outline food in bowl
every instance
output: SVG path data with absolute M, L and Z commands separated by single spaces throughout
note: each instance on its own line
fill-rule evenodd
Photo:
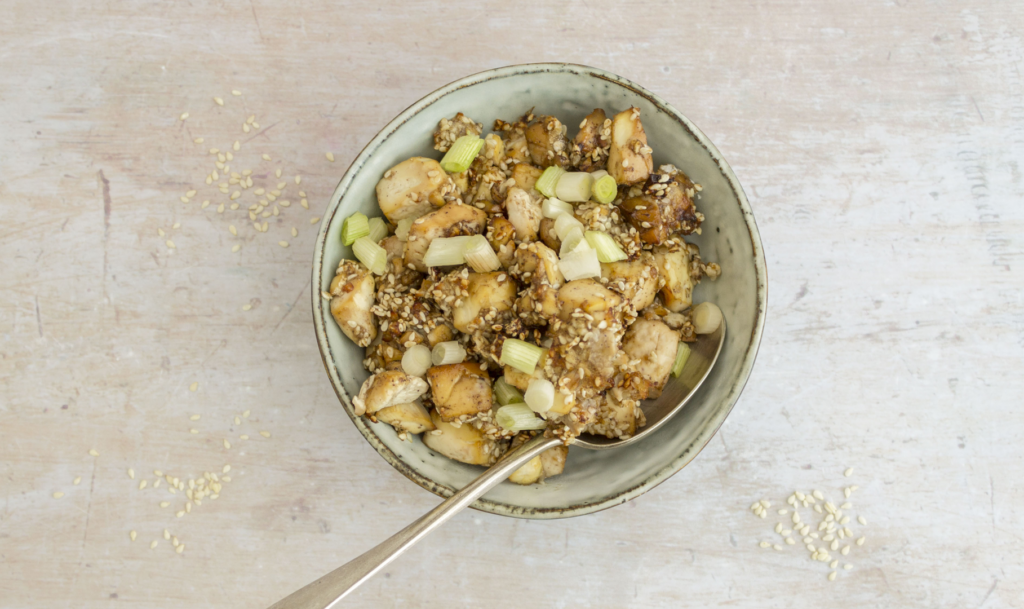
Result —
M 655 167 L 638 108 L 632 107 L 609 118 L 601 108 L 588 115 L 571 141 L 566 126 L 553 116 L 535 116 L 532 110 L 513 122 L 495 121 L 492 134 L 463 113 L 440 121 L 432 139 L 442 158 L 411 157 L 384 172 L 375 189 L 383 219 L 357 213 L 345 219 L 341 233 L 344 244 L 352 246 L 356 260 L 341 260 L 329 289 L 331 313 L 344 334 L 367 352 L 364 365 L 371 373 L 353 402 L 356 414 L 392 425 L 404 440 L 420 434 L 428 448 L 460 462 L 487 466 L 537 433 L 553 434 L 565 442 L 525 464 L 509 480 L 526 485 L 563 472 L 567 448 L 582 432 L 625 439 L 645 424 L 641 401 L 658 396 L 671 377 L 680 373 L 696 335 L 714 331 L 721 322 L 721 312 L 712 302 L 691 306 L 693 286 L 704 277 L 718 278 L 719 266 L 702 260 L 698 248 L 682 236 L 699 232 L 703 217 L 694 204 L 702 188 L 672 164 Z

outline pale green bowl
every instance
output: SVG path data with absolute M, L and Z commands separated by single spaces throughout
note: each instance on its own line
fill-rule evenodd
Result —
M 530 64 L 494 69 L 458 80 L 422 98 L 389 123 L 363 150 L 346 172 L 327 207 L 317 240 L 314 261 L 312 301 L 316 336 L 330 381 L 358 430 L 391 465 L 427 490 L 446 497 L 476 477 L 483 469 L 453 461 L 426 448 L 419 438 L 404 443 L 389 426 L 353 416 L 351 401 L 368 375 L 361 363 L 365 354 L 340 332 L 319 292 L 328 288 L 339 260 L 353 255 L 339 238 L 343 219 L 357 210 L 371 216 L 380 215 L 375 196 L 375 185 L 386 169 L 411 156 L 441 157 L 432 147 L 432 133 L 440 119 L 461 111 L 489 128 L 495 118 L 514 119 L 533 106 L 537 114 L 555 115 L 572 129 L 596 106 L 611 114 L 637 105 L 657 164 L 673 163 L 704 187 L 697 207 L 706 215 L 702 235 L 688 238 L 699 245 L 704 259 L 720 263 L 723 275 L 715 282 L 706 280 L 697 287 L 694 302 L 709 300 L 721 306 L 730 330 L 717 364 L 689 405 L 650 437 L 634 445 L 607 451 L 570 450 L 565 473 L 538 485 L 521 486 L 506 482 L 491 490 L 472 507 L 495 514 L 538 519 L 560 518 L 590 513 L 624 503 L 658 485 L 687 465 L 714 435 L 736 403 L 753 366 L 764 324 L 767 293 L 766 267 L 758 231 L 739 181 L 713 144 L 681 114 L 658 97 L 624 78 L 593 68 L 567 64 Z

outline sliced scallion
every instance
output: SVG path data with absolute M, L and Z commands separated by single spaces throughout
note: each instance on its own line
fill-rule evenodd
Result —
M 367 216 L 359 212 L 356 212 L 344 220 L 341 235 L 343 244 L 347 246 L 351 245 L 360 238 L 370 234 Z
M 542 205 L 542 213 L 545 218 L 555 219 L 560 215 L 567 213 L 571 215 L 574 209 L 572 205 L 553 197 L 546 199 Z
M 681 373 L 689 356 L 691 351 L 689 345 L 684 342 L 680 342 L 678 347 L 676 356 L 672 367 L 671 374 L 674 377 L 678 377 Z
M 376 217 L 369 220 L 368 223 L 369 231 L 367 236 L 374 242 L 378 242 L 388 235 L 387 225 L 381 217 Z
M 431 351 L 429 347 L 421 344 L 417 344 L 407 349 L 403 355 L 401 362 L 403 370 L 407 375 L 411 376 L 422 377 L 431 366 L 432 362 Z
M 493 391 L 499 404 L 503 406 L 516 403 L 521 403 L 524 401 L 522 393 L 519 390 L 508 383 L 504 376 L 497 379 L 493 386 Z
M 601 268 L 597 253 L 595 250 L 588 248 L 586 249 L 578 249 L 561 257 L 559 264 L 559 268 L 566 280 L 571 281 L 579 279 L 601 277 Z
M 440 162 L 441 167 L 448 173 L 460 173 L 467 170 L 478 155 L 484 144 L 483 140 L 479 137 L 475 135 L 465 135 L 458 138 L 446 153 Z
M 436 238 L 431 241 L 425 254 L 423 260 L 424 265 L 428 267 L 461 265 L 465 263 L 464 250 L 471 236 L 457 236 L 445 238 L 440 237 Z
M 527 390 L 524 395 L 524 399 L 526 403 L 532 411 L 543 414 L 550 410 L 554 402 L 554 395 L 555 391 L 554 386 L 551 382 L 545 379 L 534 379 L 529 382 Z
M 441 342 L 435 345 L 431 353 L 431 362 L 436 366 L 461 363 L 464 361 L 467 354 L 466 350 L 461 344 L 456 341 Z
M 695 333 L 700 334 L 708 334 L 713 332 L 718 328 L 722 321 L 723 315 L 719 307 L 715 304 L 711 302 L 703 302 L 694 307 L 691 313 L 691 319 L 694 326 Z
M 406 218 L 398 221 L 395 233 L 400 241 L 407 241 L 409 236 L 409 232 L 416 218 Z
M 540 430 L 546 428 L 546 422 L 542 419 L 538 418 L 533 410 L 527 405 L 523 403 L 519 403 L 503 406 L 498 409 L 495 415 L 496 422 L 502 427 L 507 430 L 516 432 L 526 430 Z
M 593 182 L 591 196 L 593 200 L 603 204 L 610 204 L 615 198 L 617 194 L 617 184 L 612 176 L 607 175 L 598 179 Z
M 551 166 L 546 168 L 535 184 L 534 188 L 547 197 L 555 197 L 556 186 L 562 176 L 567 172 L 559 166 Z
M 545 350 L 522 340 L 509 338 L 504 341 L 501 354 L 500 361 L 503 365 L 508 365 L 526 374 L 533 374 L 537 364 Z
M 584 225 L 571 214 L 560 214 L 555 220 L 555 224 L 554 229 L 556 234 L 560 240 L 565 239 L 569 232 L 574 228 L 579 228 L 580 230 L 584 230 Z
M 611 263 L 627 259 L 628 257 L 615 240 L 608 234 L 604 232 L 594 231 L 586 231 L 585 237 L 590 246 L 596 250 L 600 262 L 605 263 Z
M 579 249 L 588 249 L 590 246 L 585 237 L 584 232 L 581 228 L 573 227 L 569 232 L 565 238 L 561 240 L 561 246 L 559 256 L 562 257 Z
M 464 251 L 464 257 L 467 264 L 476 272 L 489 272 L 494 271 L 502 266 L 491 245 L 483 235 L 474 235 L 467 242 Z
M 387 269 L 387 254 L 385 250 L 375 242 L 364 236 L 356 240 L 353 244 L 353 251 L 357 259 L 362 263 L 373 273 L 377 275 L 384 275 Z
M 566 173 L 559 178 L 555 190 L 555 196 L 563 201 L 574 202 L 584 202 L 589 200 L 591 196 L 591 192 L 594 179 L 589 173 L 583 172 Z

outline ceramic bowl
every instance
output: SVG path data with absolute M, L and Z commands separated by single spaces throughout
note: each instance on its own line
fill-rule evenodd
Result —
M 483 468 L 459 463 L 429 450 L 418 437 L 410 442 L 400 440 L 390 426 L 354 416 L 351 401 L 368 375 L 361 363 L 365 353 L 342 334 L 330 314 L 329 301 L 321 298 L 321 290 L 327 290 L 340 259 L 354 256 L 340 241 L 342 219 L 357 211 L 379 217 L 374 186 L 388 168 L 412 156 L 441 157 L 432 147 L 432 134 L 439 120 L 461 111 L 489 129 L 496 117 L 511 121 L 532 107 L 536 114 L 551 114 L 570 126 L 570 138 L 585 115 L 598 106 L 610 115 L 633 106 L 639 107 L 656 165 L 674 163 L 704 188 L 696 205 L 706 215 L 702 234 L 687 237 L 699 245 L 703 259 L 720 263 L 723 275 L 715 282 L 704 280 L 695 291 L 694 302 L 713 301 L 722 308 L 730 330 L 719 361 L 687 407 L 648 438 L 630 446 L 602 452 L 571 448 L 564 473 L 539 484 L 524 487 L 504 481 L 472 505 L 477 509 L 501 515 L 540 519 L 576 516 L 619 505 L 655 487 L 686 466 L 710 440 L 736 403 L 752 368 L 763 329 L 767 293 L 765 261 L 755 221 L 739 182 L 714 145 L 683 115 L 649 91 L 619 76 L 589 67 L 565 64 L 528 64 L 489 70 L 451 83 L 421 99 L 390 122 L 361 152 L 342 178 L 327 207 L 316 244 L 313 272 L 312 302 L 316 336 L 327 373 L 338 397 L 359 431 L 386 461 L 423 488 L 446 497 L 478 476 Z

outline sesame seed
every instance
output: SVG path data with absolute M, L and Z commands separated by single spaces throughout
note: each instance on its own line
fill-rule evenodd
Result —
M 189 199 L 185 196 L 180 196 L 179 199 L 184 203 L 189 203 Z
M 223 444 L 225 449 L 229 449 L 231 448 L 231 444 L 230 443 L 227 439 L 223 439 Z
M 855 543 L 859 546 L 861 546 L 865 543 L 866 539 L 867 538 L 863 536 L 859 538 L 858 538 Z
M 156 548 L 158 544 L 158 540 L 153 540 L 150 544 L 150 549 L 152 549 Z
M 245 434 L 243 434 L 239 436 L 240 441 L 241 440 L 248 440 L 249 438 L 249 436 Z
M 184 510 L 180 510 L 175 514 L 177 518 L 181 518 L 185 515 L 185 511 Z
M 246 304 L 242 306 L 242 310 L 244 311 L 248 311 L 251 310 L 252 306 L 251 304 Z
M 837 572 L 835 571 L 831 571 L 828 576 L 828 580 L 833 582 L 836 578 Z
M 204 142 L 204 138 L 200 137 L 198 137 L 193 140 L 195 144 L 201 144 Z
M 197 391 L 199 384 L 198 382 L 194 382 L 189 386 L 190 391 L 194 392 Z
M 236 90 L 232 90 L 231 93 L 235 96 L 241 96 L 242 94 L 240 91 Z
M 332 152 L 327 152 L 326 154 L 325 152 L 326 159 L 330 162 L 334 162 L 335 158 Z
M 137 536 L 137 532 L 135 530 L 131 530 L 129 533 L 130 540 L 133 542 L 135 541 Z
M 298 233 L 297 229 L 294 227 L 292 227 L 291 232 L 292 237 L 297 237 Z
M 848 555 L 851 546 L 847 545 L 840 550 L 841 555 Z
M 784 548 L 780 545 L 778 544 L 775 544 L 774 546 L 773 544 L 773 548 L 778 551 L 780 551 Z
M 165 508 L 169 506 L 170 505 L 169 502 L 165 501 L 161 502 L 160 501 L 159 505 L 161 508 Z
M 294 181 L 296 185 L 302 184 L 301 183 L 301 176 L 297 175 L 294 177 Z
M 59 491 L 52 494 L 53 498 L 58 499 L 62 498 L 64 495 L 64 493 Z
M 824 500 L 824 496 L 822 492 L 819 490 L 814 490 L 812 494 L 816 499 L 820 500 Z
M 245 410 L 242 414 L 243 418 L 248 418 L 250 415 L 251 410 Z
M 166 540 L 170 540 L 171 538 L 171 536 L 168 530 L 166 529 L 164 529 L 163 534 L 164 539 Z
M 94 449 L 90 449 L 88 452 L 88 454 L 94 457 L 98 457 L 99 455 L 98 451 L 97 451 Z
M 237 237 L 237 230 L 235 226 L 233 225 L 229 225 L 229 233 L 230 231 L 232 235 L 236 235 Z
M 81 481 L 81 476 L 76 476 L 73 482 L 73 485 L 79 485 Z
M 839 507 L 842 509 L 850 509 L 852 508 L 852 504 L 849 502 L 845 502 Z
M 259 434 L 264 437 L 266 438 L 270 438 L 271 436 L 270 432 L 266 431 L 260 431 Z
M 268 154 L 263 154 L 262 157 L 263 160 L 270 161 L 271 159 L 270 155 Z
M 248 133 L 250 132 L 250 128 L 249 124 L 243 123 L 242 128 L 242 129 L 244 133 Z
M 240 149 L 240 142 L 236 140 L 233 145 L 232 147 L 234 151 L 239 151 Z
M 845 498 L 849 498 L 851 494 L 851 488 L 848 487 L 844 489 L 844 496 Z
M 861 525 L 867 525 L 867 522 L 864 516 L 859 516 L 858 515 L 857 520 Z
M 190 117 L 188 112 L 187 112 L 180 114 L 180 120 L 183 121 Z
M 235 244 L 232 248 L 231 250 L 233 254 L 234 253 L 240 251 L 241 247 L 241 245 L 239 244 Z
M 198 434 L 199 432 L 198 430 L 193 428 L 194 429 L 190 429 L 190 433 L 193 434 Z
M 844 476 L 846 477 L 850 477 L 853 473 L 854 469 L 852 467 L 847 469 L 844 472 Z
M 218 97 L 214 97 L 213 99 L 217 105 L 222 106 L 224 105 L 224 102 L 222 98 Z
M 770 543 L 766 541 L 763 541 L 759 543 L 759 547 L 763 548 L 767 548 L 771 546 L 771 544 Z
M 166 242 L 166 246 L 171 249 L 175 249 L 176 246 L 172 240 L 167 240 Z
M 241 192 L 236 190 L 230 195 L 230 199 L 232 200 L 236 200 L 237 199 L 241 196 Z
M 290 245 L 289 244 L 287 241 L 279 241 L 278 243 L 280 247 L 286 248 Z
M 175 552 L 180 554 L 183 553 L 186 544 L 182 543 L 175 548 Z
M 786 509 L 779 509 L 777 514 L 784 515 L 788 514 L 788 510 Z

